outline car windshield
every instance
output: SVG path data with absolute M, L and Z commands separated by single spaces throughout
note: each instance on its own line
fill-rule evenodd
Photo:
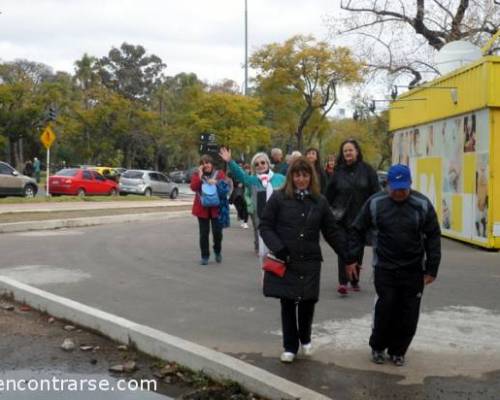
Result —
M 63 169 L 59 171 L 54 175 L 63 176 L 76 176 L 76 175 L 78 171 L 77 169 Z
M 134 179 L 141 179 L 143 176 L 143 172 L 139 171 L 126 171 L 122 176 L 123 178 Z

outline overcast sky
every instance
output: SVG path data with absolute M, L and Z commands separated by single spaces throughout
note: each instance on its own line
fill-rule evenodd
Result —
M 20 58 L 44 63 L 58 70 L 74 72 L 74 62 L 85 53 L 99 57 L 106 55 L 112 47 L 118 47 L 124 42 L 143 45 L 149 53 L 157 54 L 167 64 L 166 75 L 174 75 L 180 72 L 195 72 L 201 79 L 213 82 L 227 78 L 232 79 L 242 86 L 244 78 L 244 0 L 1 0 L 0 7 L 0 58 L 4 62 Z M 270 42 L 281 42 L 295 34 L 313 34 L 319 39 L 326 39 L 328 31 L 324 23 L 325 16 L 334 14 L 339 6 L 337 0 L 248 0 L 249 30 L 249 53 Z

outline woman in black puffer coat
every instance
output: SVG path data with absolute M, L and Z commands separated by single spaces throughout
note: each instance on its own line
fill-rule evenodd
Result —
M 332 248 L 344 258 L 345 244 L 337 229 L 326 199 L 320 193 L 318 180 L 312 165 L 304 156 L 293 161 L 288 171 L 285 186 L 280 190 L 274 192 L 266 204 L 259 227 L 261 236 L 265 244 L 276 257 L 286 261 L 287 269 L 284 277 L 279 277 L 269 272 L 265 272 L 263 286 L 264 296 L 279 298 L 281 302 L 281 314 L 284 351 L 281 356 L 282 362 L 293 362 L 301 343 L 306 356 L 312 353 L 311 338 L 311 330 L 315 305 L 319 298 L 321 261 L 323 261 L 319 241 L 321 232 Z
M 341 144 L 338 157 L 332 178 L 327 188 L 326 195 L 334 216 L 338 223 L 342 233 L 346 238 L 350 226 L 358 214 L 367 199 L 380 190 L 377 174 L 371 166 L 364 162 L 360 147 L 356 140 L 352 139 L 348 139 Z M 347 295 L 347 290 L 348 278 L 345 271 L 346 262 L 343 257 L 338 257 L 338 273 L 339 285 L 337 289 L 338 293 L 343 296 Z M 360 291 L 358 280 L 351 280 L 351 286 L 354 291 Z M 360 266 L 362 259 L 358 260 Z M 358 277 L 360 272 L 358 268 Z
M 328 180 L 325 172 L 320 161 L 320 157 L 319 150 L 315 148 L 311 147 L 311 148 L 307 149 L 305 155 L 306 157 L 313 165 L 319 181 L 321 194 L 325 194 L 327 186 Z

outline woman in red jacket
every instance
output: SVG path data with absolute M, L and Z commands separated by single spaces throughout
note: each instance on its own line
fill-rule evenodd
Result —
M 222 240 L 222 226 L 218 223 L 219 211 L 219 206 L 203 207 L 201 200 L 202 183 L 215 184 L 226 177 L 224 172 L 219 170 L 215 170 L 213 163 L 213 158 L 209 155 L 203 155 L 200 160 L 200 164 L 198 172 L 192 175 L 190 187 L 195 192 L 195 196 L 192 209 L 192 214 L 198 218 L 199 226 L 199 241 L 201 252 L 201 265 L 207 265 L 210 256 L 209 243 L 210 224 L 212 228 L 213 242 L 216 263 L 222 262 L 221 246 Z

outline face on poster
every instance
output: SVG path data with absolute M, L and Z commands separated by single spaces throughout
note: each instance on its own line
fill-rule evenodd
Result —
M 471 152 L 476 152 L 476 114 L 471 114 L 464 117 L 463 127 L 464 139 L 464 153 Z
M 489 170 L 488 165 L 489 157 L 489 153 L 482 153 L 477 155 L 476 170 L 476 180 L 475 199 L 474 203 L 475 207 L 475 212 L 474 231 L 477 237 L 482 238 L 487 238 L 488 216 L 488 191 L 489 181 L 488 183 Z

